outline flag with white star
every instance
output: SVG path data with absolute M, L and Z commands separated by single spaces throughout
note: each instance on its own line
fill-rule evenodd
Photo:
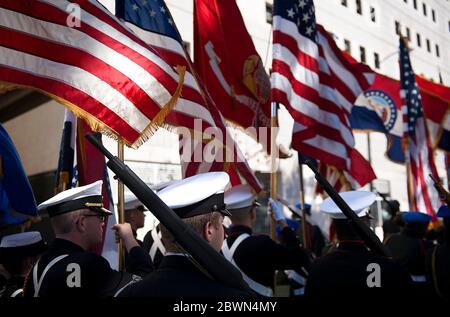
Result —
M 349 118 L 353 104 L 359 94 L 369 87 L 371 80 L 367 78 L 358 66 L 349 62 L 338 48 L 331 35 L 320 25 L 316 23 L 314 4 L 312 0 L 274 0 L 273 31 L 273 59 L 271 80 L 272 84 L 272 100 L 286 106 L 294 120 L 294 126 L 292 138 L 292 147 L 305 155 L 315 158 L 324 163 L 332 165 L 345 172 L 348 179 L 352 180 L 356 187 L 362 186 L 369 182 L 376 177 L 370 165 L 354 147 L 355 142 L 349 122 Z
M 439 198 L 437 192 L 434 188 L 432 179 L 428 176 L 431 174 L 437 178 L 438 176 L 434 161 L 433 151 L 429 139 L 429 134 L 423 112 L 421 97 L 411 64 L 408 49 L 405 44 L 404 39 L 400 38 L 400 76 L 401 88 L 400 95 L 402 99 L 403 124 L 404 128 L 404 137 L 407 145 L 406 154 L 406 159 L 410 166 L 413 186 L 408 186 L 412 192 L 409 192 L 413 206 L 410 206 L 410 209 L 426 213 L 434 217 L 439 204 Z
M 175 24 L 164 2 L 160 0 L 128 0 L 126 1 L 117 1 L 118 5 L 116 5 L 116 15 L 127 21 L 131 21 L 143 29 L 152 32 L 165 35 L 170 37 L 181 43 L 183 42 L 175 26 Z

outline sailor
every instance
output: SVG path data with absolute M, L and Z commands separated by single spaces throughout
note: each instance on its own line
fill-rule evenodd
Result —
M 3 291 L 1 297 L 23 297 L 23 286 L 26 275 L 37 260 L 39 255 L 46 250 L 47 246 L 39 232 L 35 231 L 29 231 L 31 232 L 26 232 L 9 235 L 3 237 L 0 244 L 0 262 L 9 274 L 9 278 Z
M 439 209 L 436 216 L 443 219 L 444 227 L 444 243 L 434 246 L 428 250 L 426 258 L 426 266 L 427 280 L 437 296 L 449 298 L 450 296 L 450 207 L 447 205 L 442 205 Z
M 166 251 L 164 256 L 156 271 L 139 282 L 134 284 L 124 290 L 120 296 L 133 297 L 173 297 L 177 298 L 194 297 L 248 297 L 252 294 L 222 284 L 210 278 L 205 273 L 188 253 L 180 247 L 172 235 L 165 227 L 161 225 L 162 238 Z M 224 191 L 229 182 L 229 175 L 223 172 L 211 172 L 197 175 L 175 182 L 158 192 L 158 196 L 188 225 L 205 240 L 214 249 L 219 252 L 224 238 L 223 219 L 225 215 L 229 215 L 224 203 Z
M 359 296 L 374 295 L 384 296 L 407 295 L 412 291 L 412 282 L 406 271 L 401 268 L 398 264 L 387 258 L 376 254 L 370 251 L 353 228 L 350 222 L 339 208 L 331 199 L 327 197 L 320 206 L 321 211 L 331 216 L 335 228 L 338 241 L 335 249 L 324 256 L 316 260 L 312 267 L 306 284 L 305 295 L 310 296 L 333 296 L 349 294 L 355 294 Z M 368 209 L 375 200 L 375 196 L 372 192 L 356 191 L 344 192 L 339 194 L 367 226 L 369 225 Z
M 400 233 L 392 235 L 384 242 L 387 248 L 390 252 L 394 260 L 404 267 L 410 274 L 414 284 L 417 295 L 426 294 L 429 289 L 429 284 L 427 281 L 425 271 L 425 256 L 428 250 L 432 248 L 432 243 L 424 239 L 427 232 L 427 229 L 432 217 L 424 213 L 416 211 L 410 211 L 405 213 L 401 216 L 405 224 L 405 226 Z
M 231 213 L 230 217 L 232 224 L 228 229 L 228 236 L 222 247 L 222 252 L 226 258 L 239 268 L 245 280 L 254 291 L 263 296 L 269 297 L 273 295 L 273 285 L 275 270 L 291 270 L 292 276 L 296 275 L 300 281 L 301 285 L 305 285 L 305 277 L 310 264 L 309 256 L 300 246 L 300 242 L 293 231 L 287 225 L 281 204 L 274 200 L 269 201 L 277 223 L 281 228 L 281 237 L 284 244 L 279 244 L 266 235 L 253 235 L 252 228 L 256 218 L 256 208 L 258 204 L 253 193 L 248 185 L 238 185 L 225 193 L 225 201 L 227 208 Z M 299 292 L 304 292 L 301 288 Z
M 137 230 L 144 227 L 145 221 L 145 211 L 148 211 L 146 207 L 133 195 L 125 198 L 124 210 L 125 218 L 125 222 L 129 223 L 132 229 L 133 235 L 140 246 L 142 246 L 142 241 L 137 239 Z
M 113 296 L 128 284 L 153 271 L 150 258 L 135 240 L 129 224 L 116 224 L 113 228 L 116 232 L 116 239 L 120 238 L 129 253 L 132 264 L 132 274 L 113 270 L 106 259 L 92 251 L 99 249 L 103 239 L 104 221 L 111 213 L 102 206 L 102 180 L 88 185 L 70 189 L 60 193 L 39 205 L 38 209 L 47 211 L 56 236 L 54 241 L 33 267 L 25 282 L 24 293 L 25 297 L 100 297 Z
M 145 234 L 142 247 L 148 252 L 153 262 L 154 267 L 157 268 L 161 262 L 166 250 L 161 238 L 162 234 L 161 233 L 161 227 L 158 221 L 152 229 Z M 150 186 L 151 189 L 157 193 L 158 192 L 173 183 L 177 180 L 170 180 L 172 181 L 167 181 Z

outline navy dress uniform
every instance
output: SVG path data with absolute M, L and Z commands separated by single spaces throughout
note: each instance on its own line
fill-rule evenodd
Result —
M 304 286 L 305 273 L 308 269 L 310 264 L 310 260 L 307 254 L 300 246 L 300 242 L 296 237 L 295 233 L 286 225 L 280 232 L 283 244 L 279 244 L 266 235 L 253 235 L 252 229 L 247 225 L 237 224 L 235 220 L 228 229 L 228 236 L 224 242 L 222 248 L 222 252 L 226 258 L 240 270 L 244 279 L 253 290 L 260 295 L 268 297 L 273 296 L 272 286 L 273 282 L 274 274 L 276 270 L 289 270 L 290 276 L 298 280 Z M 232 213 L 243 212 L 249 214 L 255 205 L 255 198 L 249 186 L 247 185 L 240 185 L 234 187 L 225 193 L 225 201 L 227 208 L 230 211 L 232 222 L 235 218 Z M 281 206 L 278 202 L 278 220 L 284 220 Z
M 347 294 L 355 294 L 359 296 L 391 296 L 400 294 L 405 295 L 410 294 L 412 287 L 412 282 L 408 275 L 398 264 L 387 258 L 376 254 L 367 249 L 364 243 L 353 230 L 346 217 L 331 199 L 327 197 L 320 206 L 322 212 L 330 215 L 336 227 L 336 232 L 338 243 L 335 249 L 317 260 L 313 264 L 306 283 L 305 296 L 337 296 Z M 367 217 L 368 208 L 375 200 L 375 194 L 368 192 L 355 191 L 339 193 L 341 196 L 359 217 Z
M 145 235 L 142 246 L 146 252 L 147 252 L 151 258 L 155 268 L 158 267 L 161 262 L 166 251 L 166 249 L 162 240 L 162 235 L 159 223 L 157 226 L 156 226 Z
M 143 247 L 143 242 L 137 238 L 137 230 L 144 227 L 145 221 L 145 212 L 148 209 L 133 195 L 131 196 L 125 197 L 124 210 L 125 218 L 125 222 L 130 223 L 132 229 L 133 235 L 139 246 Z M 126 271 L 130 271 L 132 269 L 128 254 L 129 253 L 125 252 L 125 267 Z
M 445 239 L 443 244 L 433 246 L 427 253 L 426 260 L 426 271 L 427 279 L 434 292 L 437 296 L 449 298 L 450 296 L 450 206 L 444 205 L 439 208 L 437 213 L 437 217 L 443 218 L 445 230 Z
M 34 266 L 27 278 L 24 289 L 25 297 L 108 297 L 116 295 L 123 287 L 139 279 L 153 270 L 150 259 L 143 249 L 137 246 L 133 247 L 130 251 L 130 258 L 133 274 L 113 270 L 106 259 L 99 255 L 87 251 L 79 244 L 71 240 L 61 238 L 57 237 Z M 84 217 L 98 217 L 101 221 L 111 213 L 102 207 L 102 198 L 101 193 L 102 181 L 98 181 L 92 184 L 67 190 L 62 192 L 38 206 L 39 210 L 47 210 L 50 217 L 56 221 L 58 216 L 81 210 L 85 210 L 91 212 Z
M 429 284 L 426 277 L 425 266 L 425 258 L 427 251 L 432 248 L 432 243 L 424 239 L 431 216 L 417 211 L 410 211 L 401 215 L 405 223 L 405 226 L 399 234 L 395 234 L 386 239 L 384 243 L 391 254 L 394 260 L 404 267 L 409 273 L 414 283 L 417 294 L 423 294 L 427 293 Z
M 141 281 L 126 288 L 121 295 L 127 297 L 179 297 L 248 297 L 252 295 L 243 291 L 229 287 L 211 279 L 198 267 L 188 253 L 166 249 L 166 253 L 155 272 L 146 277 Z M 170 207 L 180 218 L 185 219 L 218 211 L 224 215 L 229 215 L 224 205 L 224 191 L 229 182 L 229 176 L 223 172 L 211 172 L 196 175 L 173 183 L 157 193 L 164 203 Z M 221 236 L 216 236 L 221 245 L 223 239 L 223 228 L 220 224 Z
M 35 262 L 40 254 L 46 250 L 47 246 L 39 232 L 35 231 L 29 231 L 31 232 L 26 232 L 9 235 L 3 237 L 0 244 L 0 263 L 3 265 L 10 275 L 10 279 L 7 279 L 6 284 L 1 292 L 0 297 L 23 297 L 23 285 L 25 280 L 25 276 L 29 268 L 26 267 L 29 261 Z
M 165 247 L 162 241 L 162 236 L 161 231 L 160 224 L 157 224 L 152 230 L 148 231 L 144 237 L 143 243 L 142 247 L 148 252 L 152 260 L 155 267 L 158 267 L 161 262 L 166 251 Z M 168 186 L 177 181 L 174 180 L 161 183 L 150 186 L 153 191 L 158 192 Z

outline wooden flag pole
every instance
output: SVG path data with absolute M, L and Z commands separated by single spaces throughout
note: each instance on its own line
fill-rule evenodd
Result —
M 270 139 L 271 145 L 270 149 L 271 159 L 270 189 L 270 196 L 273 200 L 277 200 L 277 161 L 278 149 L 276 143 L 276 138 L 277 116 L 277 103 L 273 102 L 271 104 L 271 133 Z M 275 230 L 276 222 L 272 213 L 270 220 L 270 236 L 272 240 L 276 241 L 276 228 Z M 273 291 L 275 297 L 276 295 L 276 272 L 274 272 L 273 279 Z
M 306 220 L 305 201 L 304 185 L 303 178 L 303 164 L 300 163 L 299 166 L 300 189 L 300 200 L 301 204 L 302 224 L 302 231 L 303 247 L 310 250 L 309 237 L 307 230 Z
M 271 145 L 271 163 L 270 186 L 270 197 L 275 200 L 277 199 L 277 153 L 278 149 L 276 143 L 276 135 L 275 131 L 277 126 L 277 103 L 271 102 L 271 135 L 270 139 Z M 275 219 L 271 216 L 270 227 L 270 235 L 273 240 L 276 240 Z
M 118 179 L 118 221 L 120 224 L 124 223 L 124 185 L 122 181 Z M 118 251 L 118 265 L 119 271 L 125 271 L 124 262 L 124 258 L 123 243 L 121 239 L 119 240 Z M 124 145 L 123 141 L 118 141 L 118 156 L 119 160 L 123 162 L 124 160 Z
M 411 166 L 409 159 L 409 157 L 404 159 L 406 160 L 407 177 L 407 189 L 409 204 L 409 210 L 415 210 L 414 205 L 414 195 L 413 180 Z

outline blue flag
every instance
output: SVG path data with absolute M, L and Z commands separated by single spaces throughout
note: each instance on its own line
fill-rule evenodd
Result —
M 37 209 L 34 195 L 27 177 L 24 170 L 18 153 L 11 139 L 5 129 L 0 124 L 0 155 L 1 159 L 0 186 L 0 227 L 23 222 L 28 218 L 24 215 L 33 216 L 37 216 Z

